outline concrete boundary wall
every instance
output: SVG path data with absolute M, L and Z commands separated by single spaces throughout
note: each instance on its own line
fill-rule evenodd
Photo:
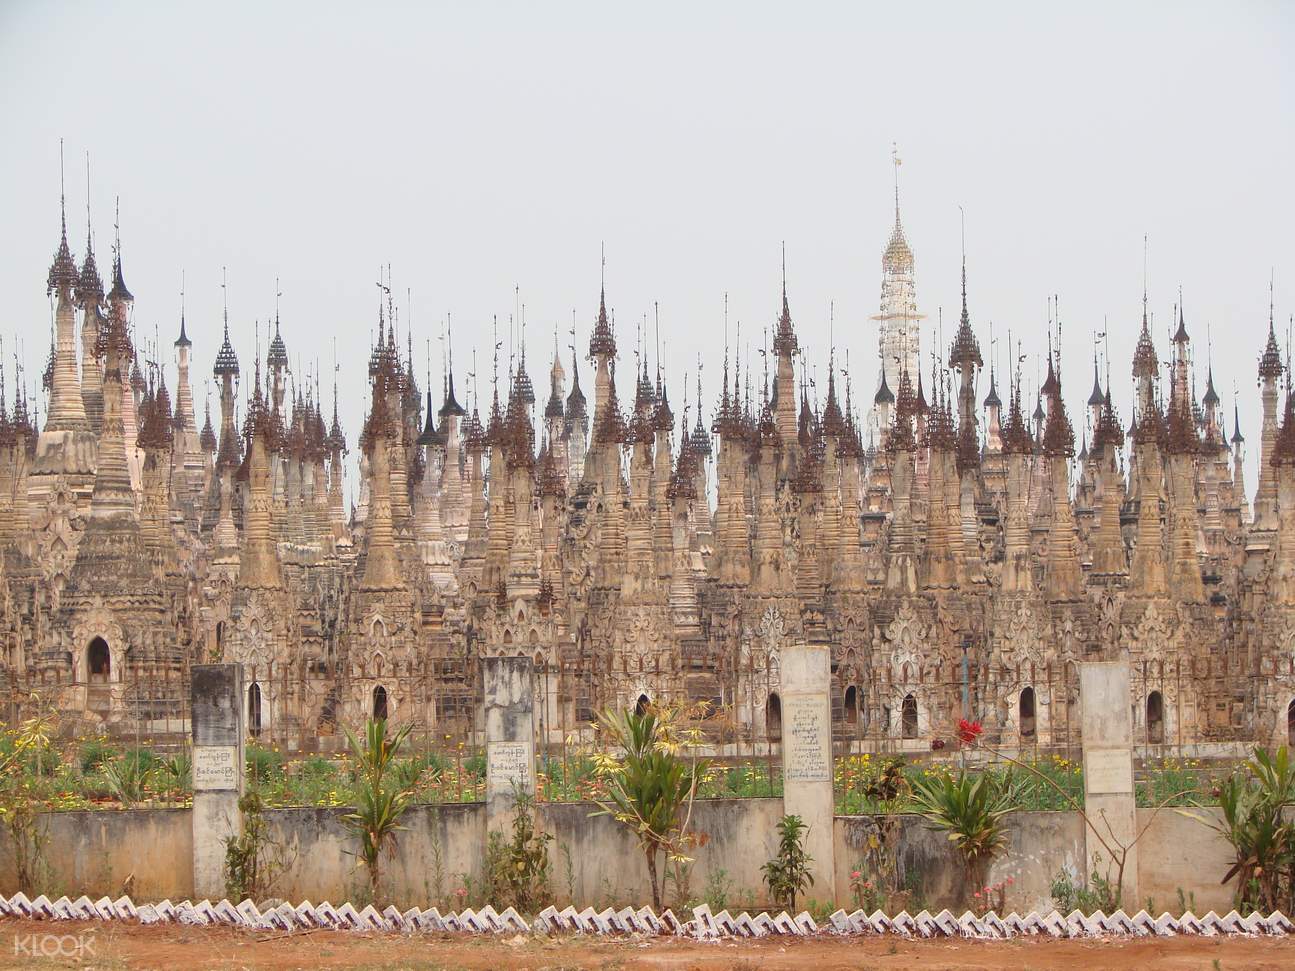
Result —
M 134 900 L 183 899 L 193 896 L 191 813 L 182 809 L 60 812 L 47 815 L 49 877 L 37 890 L 49 896 L 118 896 L 126 889 Z M 631 833 L 589 803 L 541 804 L 539 825 L 556 837 L 550 847 L 553 892 L 559 905 L 641 905 L 650 900 L 646 866 Z M 482 876 L 486 835 L 484 803 L 413 807 L 406 816 L 395 858 L 386 863 L 389 893 L 398 907 L 458 904 L 453 891 Z M 1125 909 L 1176 910 L 1180 887 L 1194 912 L 1231 910 L 1232 886 L 1218 883 L 1229 866 L 1230 848 L 1214 831 L 1170 808 L 1158 813 L 1139 846 L 1140 899 L 1125 901 Z M 720 868 L 733 908 L 763 907 L 767 902 L 760 867 L 774 853 L 780 798 L 699 800 L 693 818 L 709 841 L 696 851 L 690 887 L 699 899 Z M 341 819 L 347 810 L 304 808 L 266 811 L 267 823 L 292 863 L 274 894 L 284 899 L 354 900 L 366 880 L 353 855 L 354 844 Z M 1050 884 L 1062 869 L 1080 878 L 1085 844 L 1082 819 L 1070 812 L 1019 812 L 1009 817 L 1010 844 L 991 869 L 990 882 L 1013 878 L 1006 909 L 1020 911 L 1051 909 Z M 897 826 L 900 868 L 919 887 L 919 905 L 933 910 L 956 905 L 957 864 L 946 840 L 918 816 L 904 815 Z M 852 816 L 833 820 L 837 905 L 851 909 L 849 877 L 875 827 L 872 817 Z M 11 845 L 0 835 L 0 894 L 16 891 Z M 1138 810 L 1138 825 L 1145 825 L 1153 810 Z

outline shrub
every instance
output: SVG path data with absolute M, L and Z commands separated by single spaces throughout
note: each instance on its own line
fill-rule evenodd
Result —
M 442 770 L 439 758 L 432 753 L 425 753 L 395 762 L 394 768 L 395 777 L 401 785 L 411 790 L 417 788 L 420 783 L 426 781 L 434 782 L 440 777 Z
M 552 835 L 538 831 L 536 827 L 534 798 L 526 794 L 519 794 L 513 819 L 511 840 L 505 841 L 503 834 L 496 832 L 489 833 L 486 860 L 486 878 L 490 886 L 490 900 L 495 906 L 510 905 L 524 913 L 532 913 L 550 901 L 550 865 L 547 848 L 553 839 Z
M 78 754 L 78 762 L 82 774 L 90 774 L 100 767 L 103 763 L 116 757 L 120 754 L 119 750 L 103 738 L 91 738 L 81 744 Z
M 1097 910 L 1109 913 L 1119 909 L 1119 895 L 1114 884 L 1095 867 L 1090 876 L 1090 887 L 1085 887 L 1075 882 L 1067 870 L 1060 871 L 1053 880 L 1050 891 L 1053 902 L 1061 913 L 1066 914 L 1077 909 L 1088 915 Z M 1096 856 L 1095 863 L 1100 859 Z
M 367 869 L 372 897 L 376 901 L 379 888 L 381 859 L 384 853 L 389 856 L 394 854 L 397 831 L 401 830 L 400 820 L 409 805 L 411 791 L 395 777 L 394 763 L 412 727 L 407 725 L 388 737 L 386 720 L 379 719 L 367 721 L 363 738 L 358 738 L 348 728 L 346 735 L 356 767 L 356 809 L 342 818 L 360 840 L 359 860 Z
M 777 825 L 780 838 L 777 855 L 763 865 L 764 879 L 773 901 L 789 910 L 795 910 L 797 896 L 815 884 L 809 868 L 813 861 L 803 846 L 803 839 L 808 827 L 798 815 L 784 815 Z
M 1295 894 L 1295 824 L 1286 818 L 1286 808 L 1295 803 L 1295 769 L 1286 746 L 1280 746 L 1274 754 L 1258 746 L 1243 768 L 1222 782 L 1219 787 L 1219 802 L 1223 815 L 1223 823 L 1180 810 L 1220 833 L 1233 846 L 1234 862 L 1221 882 L 1238 881 L 1234 896 L 1239 909 L 1270 912 L 1283 905 L 1288 907 Z
M 598 802 L 600 814 L 608 814 L 634 831 L 647 863 L 655 910 L 661 908 L 661 894 L 657 860 L 663 851 L 676 866 L 690 861 L 684 852 L 700 839 L 689 831 L 691 809 L 700 781 L 707 773 L 707 761 L 682 754 L 686 747 L 695 752 L 699 736 L 695 731 L 679 731 L 676 724 L 687 716 L 687 710 L 677 707 L 660 709 L 650 706 L 641 713 L 629 710 L 601 713 L 598 722 L 624 754 L 620 761 L 605 755 L 599 767 L 600 776 L 606 783 L 607 800 Z
M 288 866 L 283 847 L 270 837 L 263 813 L 265 807 L 261 794 L 255 790 L 249 790 L 240 799 L 238 805 L 243 821 L 242 835 L 225 838 L 226 856 L 224 867 L 227 898 L 236 901 L 254 897 L 261 899 L 272 890 L 275 882 Z
M 283 757 L 278 751 L 253 743 L 247 743 L 245 750 L 246 766 L 248 783 L 253 786 L 263 786 L 283 778 Z
M 188 751 L 182 751 L 177 754 L 161 760 L 156 771 L 168 790 L 183 792 L 192 788 L 192 758 Z
M 101 774 L 108 789 L 127 809 L 146 797 L 146 785 L 153 769 L 144 767 L 146 759 L 132 758 L 129 754 L 101 764 Z
M 158 767 L 160 760 L 152 750 L 143 748 L 128 749 L 122 756 L 120 760 L 130 763 L 133 770 L 141 774 L 148 774 Z
M 989 773 L 974 775 L 961 770 L 955 775 L 945 772 L 929 777 L 914 778 L 912 785 L 913 795 L 918 812 L 946 835 L 961 857 L 964 869 L 964 896 L 985 883 L 984 877 L 993 858 L 1008 842 L 1003 818 L 1014 808 L 1016 797 L 1010 773 L 1000 776 Z
M 482 754 L 478 753 L 466 758 L 463 762 L 463 770 L 464 774 L 478 780 L 484 780 L 486 775 L 486 757 Z

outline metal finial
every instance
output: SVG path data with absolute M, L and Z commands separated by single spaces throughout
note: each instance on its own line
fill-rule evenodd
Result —
M 656 374 L 659 382 L 661 367 L 660 359 L 661 353 L 661 345 L 659 329 L 659 302 L 654 299 L 654 351 L 656 370 Z
M 1145 326 L 1147 322 L 1148 288 L 1147 252 L 1148 250 L 1148 236 L 1144 233 L 1143 260 L 1143 321 Z
M 829 355 L 830 361 L 834 359 L 835 348 L 834 341 L 834 300 L 829 300 Z
M 60 136 L 60 203 L 63 235 L 66 236 L 66 218 L 65 195 L 64 158 L 64 140 Z
M 897 148 L 897 142 L 892 142 L 892 159 L 894 171 L 894 188 L 895 206 L 896 224 L 899 225 L 899 199 L 898 176 L 899 167 L 902 163 Z
M 91 229 L 90 198 L 91 192 L 90 188 L 91 184 L 90 179 L 90 155 L 88 149 L 86 152 L 86 184 L 87 188 L 86 199 L 87 227 L 87 247 L 92 249 L 90 241 Z

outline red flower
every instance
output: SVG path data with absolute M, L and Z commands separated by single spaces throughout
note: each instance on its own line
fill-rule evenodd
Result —
M 945 741 L 938 738 L 931 741 L 931 749 L 934 751 L 942 750 L 945 746 Z
M 957 732 L 959 740 L 965 745 L 972 745 L 983 732 L 983 726 L 977 721 L 969 721 L 965 719 L 961 719 L 958 724 L 958 728 Z

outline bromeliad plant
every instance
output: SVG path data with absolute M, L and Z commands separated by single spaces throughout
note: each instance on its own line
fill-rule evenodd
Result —
M 658 875 L 658 860 L 663 852 L 668 862 L 683 866 L 692 861 L 686 852 L 704 839 L 690 830 L 692 810 L 698 787 L 707 771 L 708 763 L 696 755 L 701 739 L 699 731 L 683 726 L 690 710 L 677 706 L 664 707 L 648 706 L 642 711 L 607 711 L 599 714 L 599 724 L 615 746 L 623 750 L 623 756 L 598 755 L 597 770 L 606 785 L 606 798 L 597 802 L 600 810 L 590 815 L 609 815 L 633 831 L 644 854 L 650 878 L 654 908 L 661 908 L 661 885 Z
M 1009 775 L 1001 777 L 993 774 L 970 774 L 964 769 L 955 774 L 946 773 L 912 779 L 912 792 L 918 813 L 946 834 L 963 862 L 964 894 L 983 885 L 994 856 L 1007 846 L 1005 818 L 1015 805 L 1015 786 Z
M 962 749 L 978 748 L 991 754 L 1012 766 L 1020 768 L 1031 777 L 1054 791 L 1068 807 L 1077 812 L 1110 861 L 1111 870 L 1101 876 L 1106 886 L 1113 888 L 1113 905 L 1117 908 L 1122 905 L 1123 880 L 1131 849 L 1137 844 L 1163 808 L 1188 794 L 1184 792 L 1171 793 L 1157 805 L 1131 839 L 1126 842 L 1117 835 L 1114 828 L 1104 814 L 1099 816 L 1101 826 L 1087 811 L 1081 798 L 1069 792 L 1036 765 L 1013 757 L 982 742 L 983 728 L 979 721 L 970 721 L 964 718 L 959 721 L 956 734 Z M 1018 793 L 1013 789 L 1008 797 L 1010 803 L 1018 800 Z M 1011 786 L 1009 773 L 1005 784 Z
M 377 900 L 383 855 L 393 856 L 401 818 L 410 804 L 412 784 L 395 771 L 395 762 L 412 726 L 405 726 L 389 737 L 385 718 L 367 721 L 362 740 L 348 729 L 346 733 L 356 772 L 355 786 L 356 810 L 343 817 L 344 822 L 358 837 L 360 844 L 358 859 L 366 868 L 373 898 Z

